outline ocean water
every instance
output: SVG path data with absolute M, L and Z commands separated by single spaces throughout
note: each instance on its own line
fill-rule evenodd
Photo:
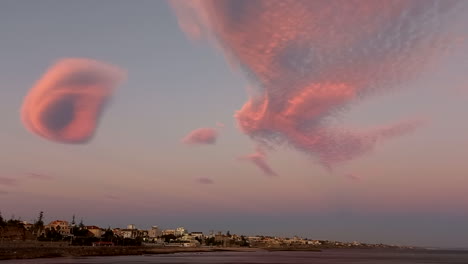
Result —
M 162 263 L 179 264 L 212 264 L 216 263 L 225 264 L 255 264 L 259 263 L 278 264 L 312 263 L 315 264 L 346 264 L 350 263 L 359 264 L 420 264 L 424 263 L 457 264 L 468 264 L 468 251 L 444 251 L 440 250 L 422 251 L 400 251 L 378 250 L 328 250 L 321 252 L 220 252 L 198 253 L 182 253 L 162 255 L 123 256 L 103 257 L 65 258 L 38 259 L 28 260 L 14 260 L 0 261 L 0 264 L 112 264 L 158 264 Z

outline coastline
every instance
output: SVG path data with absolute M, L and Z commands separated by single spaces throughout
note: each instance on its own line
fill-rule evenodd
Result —
M 141 246 L 120 246 L 104 247 L 86 246 L 52 245 L 43 244 L 36 246 L 8 246 L 0 244 L 0 260 L 28 259 L 74 257 L 109 256 L 151 255 L 185 253 L 197 253 L 220 252 L 257 252 L 261 251 L 268 252 L 291 251 L 302 252 L 321 252 L 324 250 L 352 250 L 356 249 L 367 250 L 395 250 L 399 251 L 414 250 L 426 250 L 428 249 L 416 248 L 337 248 L 330 247 L 328 248 L 306 247 L 163 247 Z
M 226 251 L 233 252 L 253 252 L 262 251 L 265 249 L 257 248 L 247 248 L 231 247 L 222 248 L 214 247 L 210 248 L 206 247 L 156 247 L 134 246 L 97 247 L 87 246 L 67 246 L 65 247 L 38 247 L 0 248 L 0 260 L 23 259 L 51 258 L 68 257 L 104 256 L 144 255 L 149 254 L 164 254 L 187 253 L 218 252 Z

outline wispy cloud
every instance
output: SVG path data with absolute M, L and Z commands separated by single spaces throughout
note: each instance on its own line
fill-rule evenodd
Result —
M 14 186 L 18 185 L 18 180 L 14 178 L 2 177 L 0 177 L 0 185 L 7 186 Z
M 214 182 L 211 178 L 205 177 L 199 177 L 201 178 L 197 178 L 196 181 L 197 183 L 202 184 L 214 184 Z
M 34 173 L 29 173 L 25 175 L 27 176 L 27 177 L 31 179 L 40 180 L 53 180 L 56 178 L 50 175 Z
M 355 181 L 361 181 L 362 179 L 363 178 L 359 175 L 352 173 L 349 173 L 345 174 L 345 177 L 350 180 Z
M 255 165 L 267 175 L 270 176 L 277 176 L 277 174 L 268 164 L 266 160 L 266 155 L 264 151 L 259 147 L 258 147 L 254 153 L 243 156 L 238 159 L 252 162 Z
M 299 0 L 289 1 L 250 0 L 182 1 L 175 0 L 172 4 L 182 29 L 191 37 L 199 38 L 206 36 L 224 51 L 228 60 L 243 69 L 257 87 L 249 99 L 235 115 L 240 130 L 261 145 L 276 145 L 287 144 L 315 158 L 324 166 L 329 168 L 338 163 L 348 161 L 371 152 L 379 142 L 409 133 L 422 124 L 419 119 L 398 121 L 368 129 L 353 129 L 329 125 L 331 119 L 336 120 L 353 106 L 378 94 L 384 94 L 402 87 L 404 83 L 417 77 L 443 56 L 448 45 L 455 42 L 450 42 L 450 20 L 459 2 L 443 1 L 334 1 L 330 0 L 320 1 Z M 265 161 L 265 154 L 255 153 L 246 157 L 267 173 L 272 173 Z
M 191 132 L 186 136 L 182 139 L 182 143 L 188 144 L 191 145 L 214 144 L 215 144 L 218 136 L 218 131 L 214 128 L 200 128 Z
M 110 194 L 108 194 L 104 195 L 105 200 L 106 199 L 113 200 L 119 200 L 120 198 L 119 196 Z
M 60 60 L 48 70 L 29 92 L 24 100 L 21 111 L 21 117 L 24 124 L 29 131 L 49 140 L 65 143 L 86 143 L 91 139 L 95 131 L 103 111 L 115 88 L 125 77 L 124 72 L 118 68 L 99 61 L 81 58 L 70 58 Z
M 8 192 L 3 190 L 0 190 L 0 195 L 4 195 L 8 194 Z

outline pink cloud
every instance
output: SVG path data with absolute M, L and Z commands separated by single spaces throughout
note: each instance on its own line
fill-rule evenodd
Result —
M 203 177 L 199 177 L 201 178 L 197 178 L 196 181 L 197 183 L 202 184 L 214 184 L 214 182 L 211 178 Z
M 26 175 L 28 176 L 27 177 L 31 179 L 42 180 L 51 180 L 55 179 L 54 177 L 49 175 L 43 174 L 34 173 L 30 173 Z
M 79 58 L 69 58 L 60 60 L 49 69 L 44 75 L 31 89 L 24 99 L 21 111 L 21 118 L 26 128 L 33 133 L 49 140 L 64 143 L 87 143 L 94 134 L 100 118 L 108 101 L 111 97 L 115 88 L 125 79 L 125 74 L 121 69 L 105 63 L 89 59 Z
M 119 197 L 115 195 L 108 194 L 103 197 L 110 200 L 119 200 Z
M 216 129 L 212 128 L 200 128 L 191 132 L 185 137 L 182 140 L 183 143 L 192 145 L 207 144 L 215 144 L 218 136 L 218 133 Z
M 454 9 L 457 5 L 447 2 L 442 3 L 444 9 L 419 1 L 310 1 L 306 0 L 286 1 L 259 0 L 255 1 L 173 1 L 172 6 L 181 24 L 192 24 L 197 26 L 196 34 L 186 27 L 182 27 L 190 37 L 207 37 L 221 47 L 228 60 L 240 66 L 257 86 L 248 101 L 235 114 L 239 129 L 261 146 L 286 144 L 315 158 L 319 163 L 328 168 L 338 163 L 345 162 L 370 153 L 382 142 L 410 133 L 423 124 L 420 120 L 397 121 L 388 125 L 378 125 L 369 129 L 354 129 L 332 126 L 329 121 L 338 117 L 363 100 L 401 88 L 404 83 L 417 77 L 443 56 L 448 44 L 449 35 L 440 36 L 441 32 L 446 32 L 451 27 L 450 23 L 440 23 L 440 18 L 451 14 L 448 10 Z M 257 152 L 245 157 L 268 174 L 274 174 L 265 161 L 265 153 Z
M 345 174 L 345 177 L 350 180 L 355 181 L 361 181 L 362 179 L 363 178 L 359 175 L 351 173 L 347 173 L 349 174 Z
M 1 177 L 0 178 L 0 185 L 7 186 L 16 186 L 18 184 L 18 180 L 13 178 Z
M 277 176 L 277 174 L 268 164 L 266 160 L 266 155 L 264 151 L 258 147 L 256 151 L 256 152 L 253 153 L 245 156 L 240 157 L 239 160 L 243 160 L 252 162 L 255 165 L 267 175 L 270 176 Z
M 0 195 L 4 195 L 8 194 L 8 192 L 3 190 L 0 190 Z

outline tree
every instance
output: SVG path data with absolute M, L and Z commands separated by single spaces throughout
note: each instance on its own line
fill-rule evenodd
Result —
M 245 236 L 242 235 L 241 238 L 240 246 L 243 247 L 248 247 L 250 246 L 248 241 L 246 240 Z
M 44 227 L 43 216 L 43 211 L 40 211 L 38 218 L 38 219 L 35 224 L 35 227 L 39 228 L 37 229 L 42 229 Z
M 62 235 L 53 227 L 50 227 L 52 228 L 46 230 L 46 239 L 52 241 L 59 241 L 63 239 Z M 59 228 L 59 227 L 60 226 L 56 227 Z
M 79 228 L 82 229 L 85 227 L 84 222 L 83 224 L 83 219 L 81 219 L 79 224 Z
M 1 211 L 0 213 L 0 227 L 3 226 L 7 225 L 6 224 L 6 223 L 2 216 Z
M 109 228 L 108 228 L 103 235 L 104 242 L 105 241 L 107 241 L 112 242 L 114 238 L 114 232 Z
M 176 240 L 177 238 L 176 236 L 172 234 L 167 234 L 169 235 L 164 235 L 161 237 L 165 240 L 164 241 L 168 243 L 172 240 Z
M 35 233 L 38 238 L 41 235 L 42 231 L 44 228 L 43 216 L 43 212 L 42 210 L 39 214 L 38 218 L 35 222 L 32 229 L 34 235 Z
M 227 231 L 227 232 L 226 236 L 231 237 L 232 236 L 230 232 L 231 231 Z
M 222 242 L 220 241 L 216 241 L 215 237 L 210 237 L 205 239 L 205 244 L 208 246 L 217 246 L 222 245 Z

